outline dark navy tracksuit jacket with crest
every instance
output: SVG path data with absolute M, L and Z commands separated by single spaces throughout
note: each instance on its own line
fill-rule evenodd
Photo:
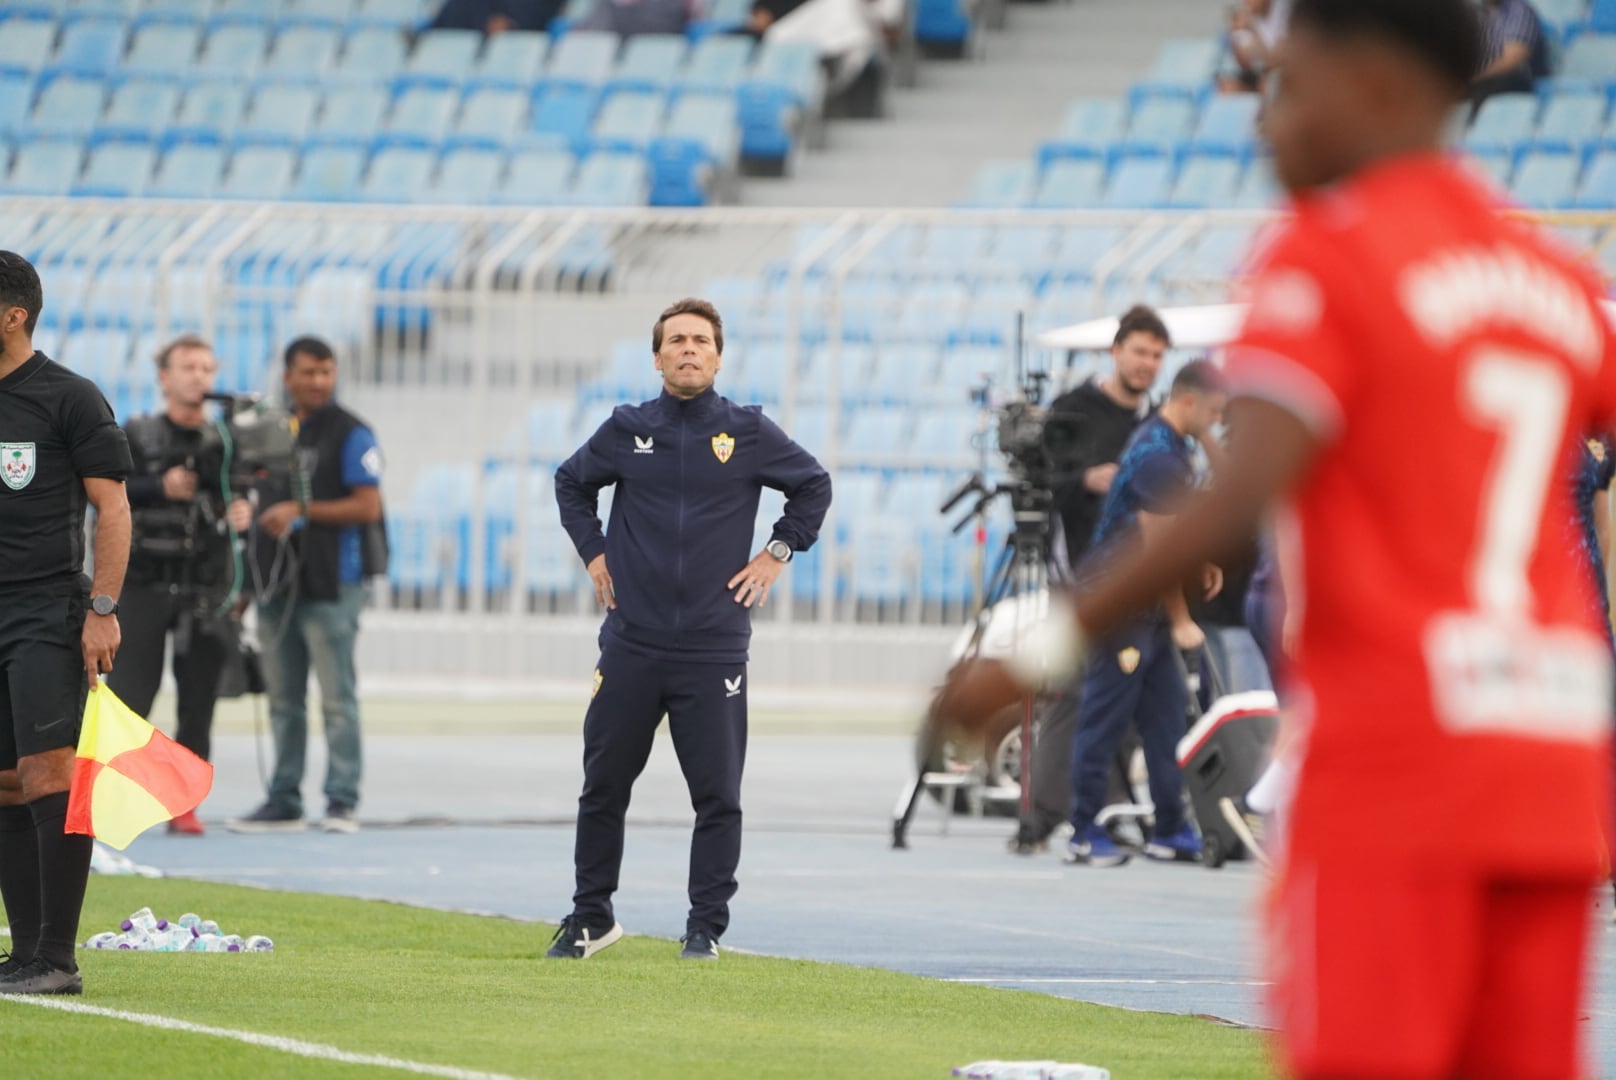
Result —
M 728 925 L 728 901 L 735 892 L 741 830 L 739 793 L 746 741 L 746 664 L 752 612 L 736 601 L 728 582 L 757 554 L 751 548 L 762 487 L 781 489 L 788 501 L 771 534 L 799 553 L 812 547 L 831 500 L 831 480 L 821 464 L 754 406 L 738 406 L 710 389 L 688 401 L 668 394 L 636 406 L 621 406 L 557 472 L 555 488 L 562 523 L 585 565 L 604 552 L 617 600 L 601 628 L 596 691 L 585 721 L 585 779 L 579 807 L 574 914 L 601 931 L 610 927 L 623 847 L 623 823 L 632 784 L 646 764 L 656 726 L 665 712 L 696 811 L 687 927 L 720 936 Z M 609 484 L 616 488 L 604 535 L 597 513 L 598 493 Z

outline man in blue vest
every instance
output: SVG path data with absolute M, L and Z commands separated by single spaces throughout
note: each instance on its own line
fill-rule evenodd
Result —
M 658 399 L 620 408 L 557 471 L 555 488 L 561 518 L 607 612 L 600 636 L 601 653 L 584 727 L 584 783 L 577 820 L 573 912 L 564 919 L 546 955 L 584 960 L 622 937 L 610 900 L 618 886 L 629 795 L 650 754 L 654 732 L 665 712 L 696 814 L 690 861 L 689 908 L 682 957 L 716 960 L 736 886 L 742 827 L 740 789 L 747 737 L 747 665 L 752 607 L 762 605 L 790 558 L 814 544 L 832 495 L 829 474 L 756 407 L 738 406 L 712 390 L 724 351 L 722 318 L 706 300 L 685 299 L 664 310 L 652 330 L 652 353 L 664 387 Z M 763 552 L 748 551 L 763 486 L 783 491 L 788 501 Z M 597 513 L 598 493 L 607 485 L 617 486 L 605 533 Z

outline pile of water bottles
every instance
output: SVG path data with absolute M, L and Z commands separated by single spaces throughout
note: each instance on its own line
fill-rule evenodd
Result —
M 953 1069 L 953 1076 L 970 1080 L 1110 1080 L 1109 1069 L 1078 1063 L 1063 1063 L 1052 1061 L 1009 1061 L 987 1060 Z
M 274 950 L 274 942 L 261 934 L 247 937 L 224 933 L 219 924 L 192 913 L 183 914 L 174 922 L 155 916 L 150 908 L 143 908 L 121 921 L 120 931 L 98 933 L 84 943 L 84 947 L 93 949 L 165 952 L 207 952 L 211 953 L 270 952 Z

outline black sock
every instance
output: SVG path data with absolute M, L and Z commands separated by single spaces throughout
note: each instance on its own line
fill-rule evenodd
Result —
M 79 922 L 86 890 L 93 845 L 92 837 L 64 832 L 68 803 L 68 792 L 59 792 L 34 801 L 28 805 L 35 823 L 39 861 L 41 926 L 37 953 L 59 969 L 76 971 L 75 950 Z
M 32 960 L 37 946 L 41 924 L 39 862 L 36 829 L 32 814 L 26 805 L 0 806 L 0 901 L 4 906 L 11 934 L 9 950 L 14 958 L 23 961 Z

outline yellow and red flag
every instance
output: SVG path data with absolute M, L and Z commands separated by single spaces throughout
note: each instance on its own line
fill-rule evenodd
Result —
M 151 726 L 114 695 L 102 682 L 89 692 L 73 771 L 65 832 L 89 835 L 121 851 L 144 830 L 195 809 L 211 790 L 213 767 Z

